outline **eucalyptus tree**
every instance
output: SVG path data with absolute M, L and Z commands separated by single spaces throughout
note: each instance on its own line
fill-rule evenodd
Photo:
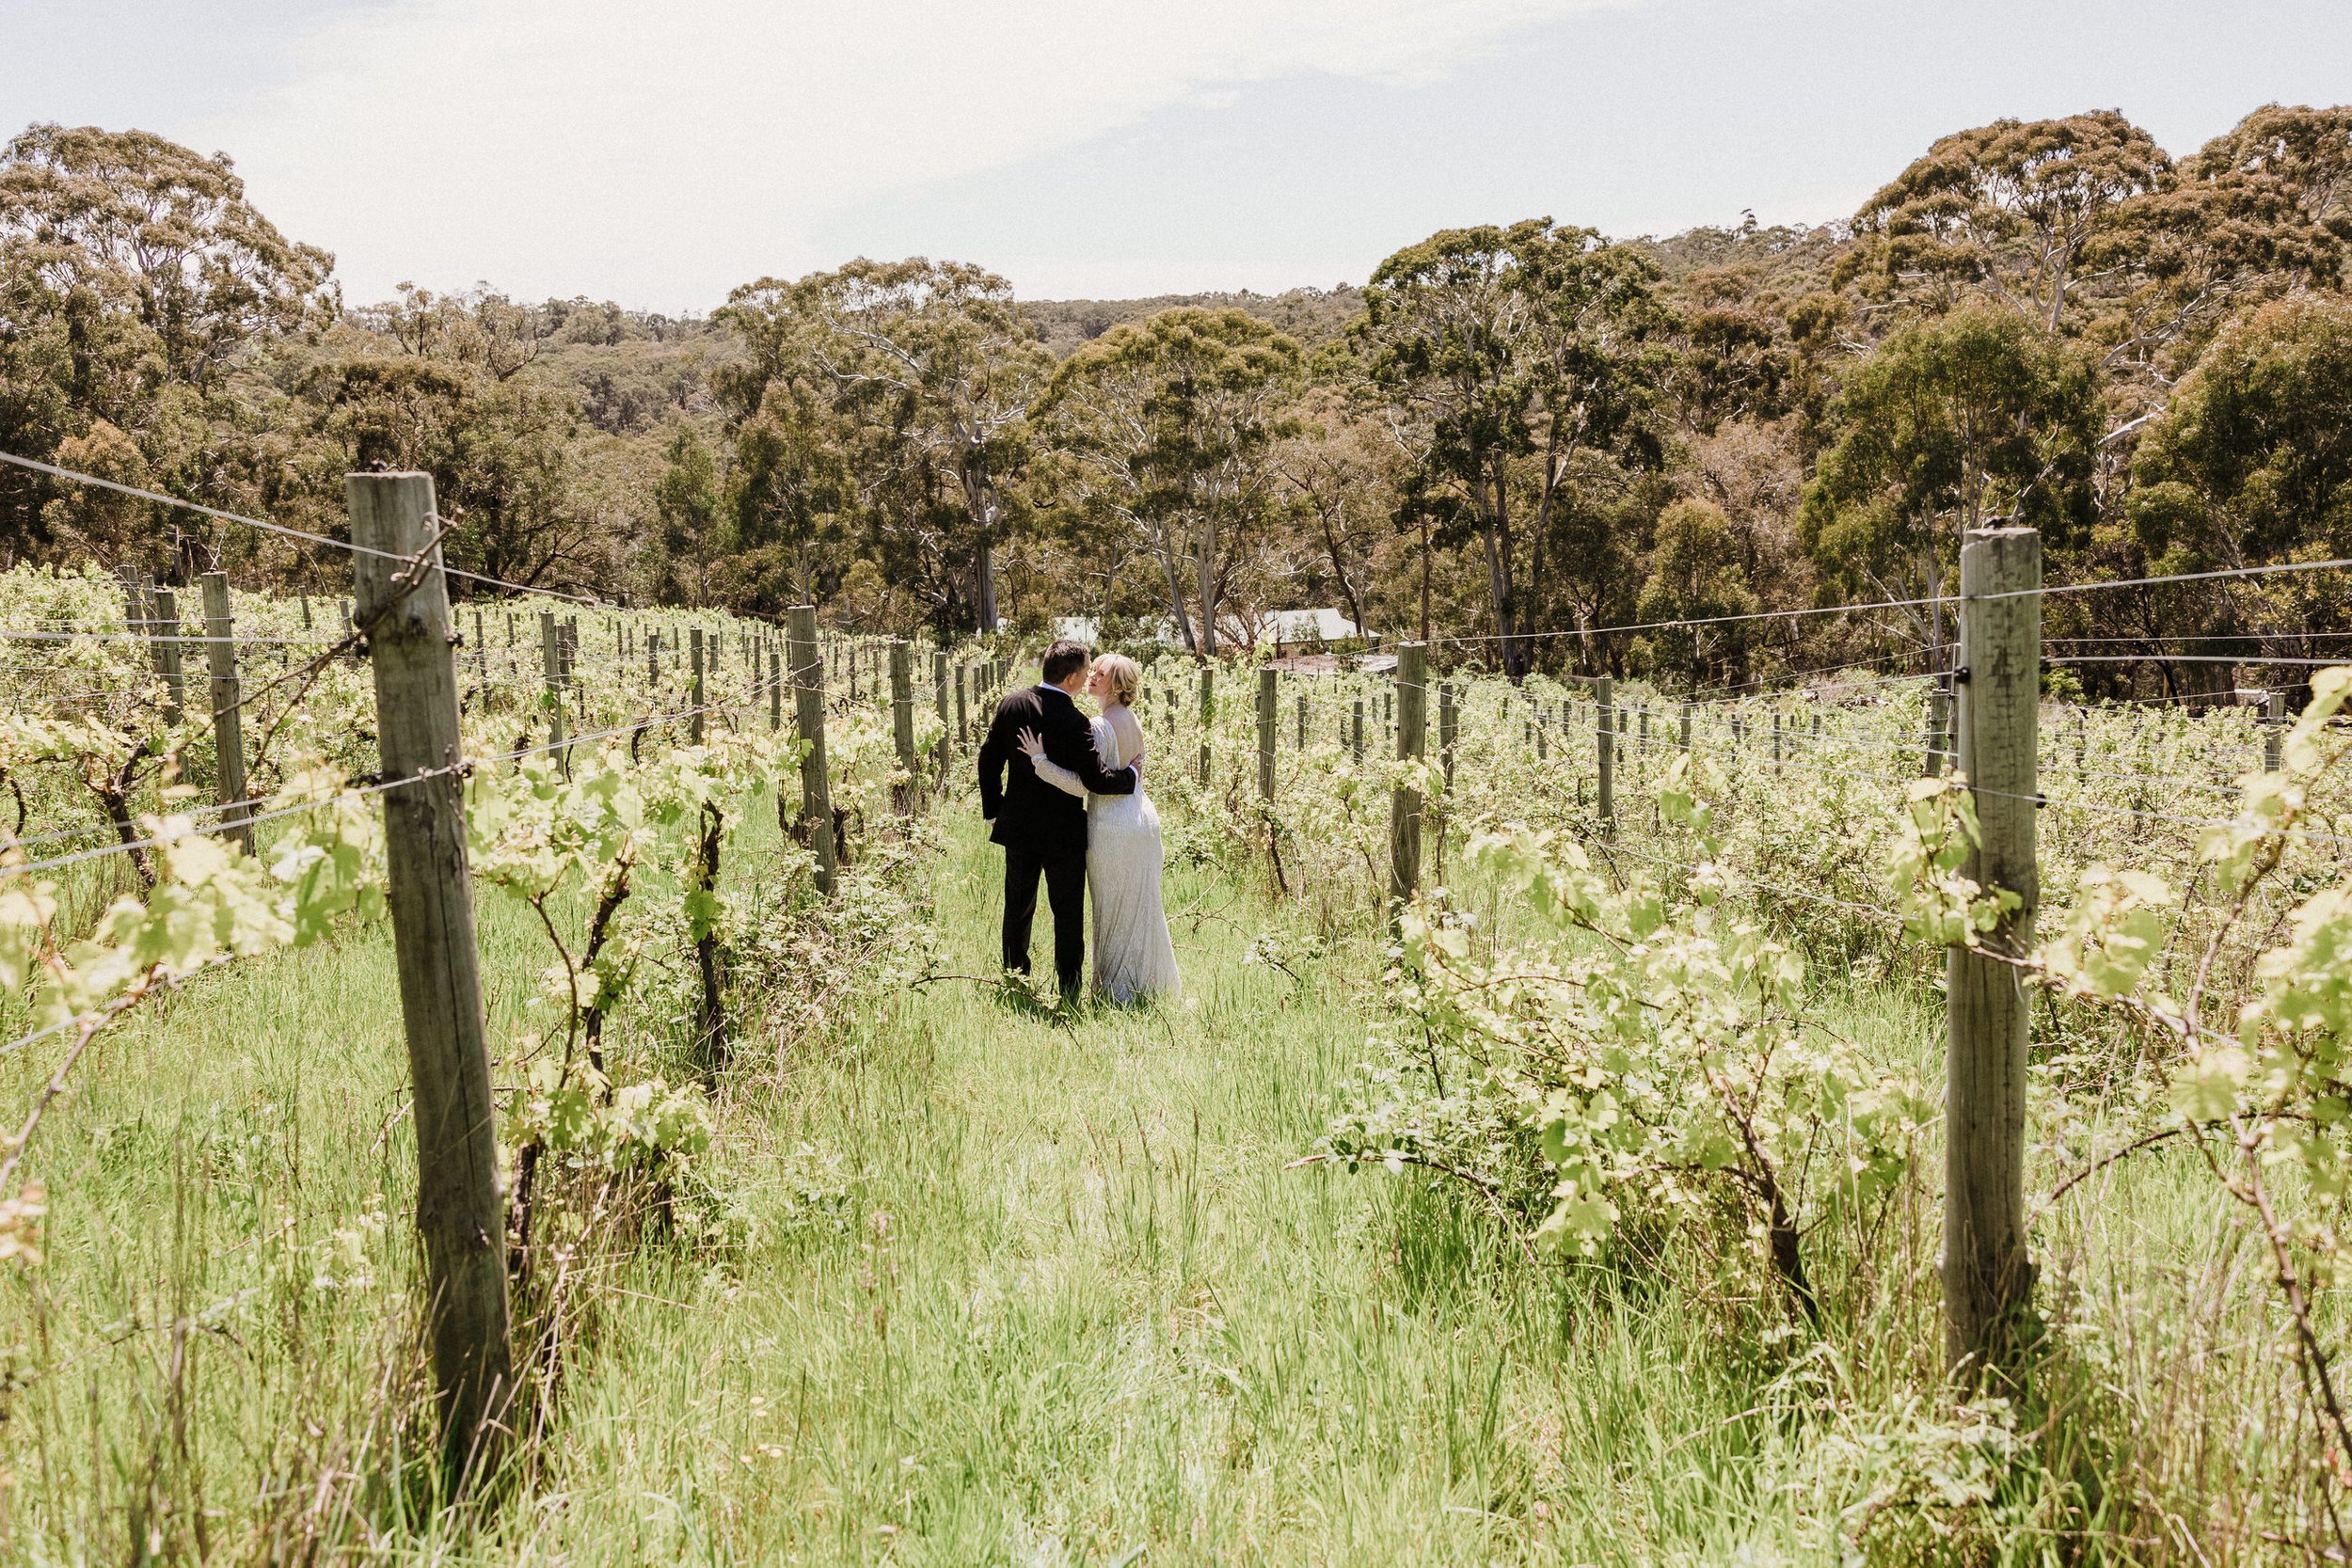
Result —
M 1072 355 L 1057 371 L 1039 404 L 1039 422 L 1074 466 L 1087 510 L 1111 525 L 1134 530 L 1147 542 L 1165 577 L 1169 611 L 1189 649 L 1205 657 L 1216 652 L 1221 610 L 1235 579 L 1266 543 L 1282 505 L 1273 449 L 1292 426 L 1285 411 L 1299 390 L 1303 358 L 1297 342 L 1243 310 L 1180 308 L 1113 328 Z
M 335 303 L 328 280 L 334 259 L 322 249 L 290 241 L 253 206 L 226 155 L 203 156 L 154 134 L 36 124 L 11 140 L 0 156 L 0 239 L 11 267 L 27 267 L 57 294 L 86 289 L 103 308 L 127 308 L 152 337 L 165 379 L 204 385 L 254 340 L 290 329 Z
M 36 124 L 0 147 L 0 449 L 37 458 L 55 457 L 69 440 L 104 456 L 108 472 L 226 506 L 278 504 L 285 475 L 297 466 L 284 449 L 284 432 L 254 429 L 285 410 L 282 395 L 230 396 L 228 373 L 281 336 L 330 317 L 335 301 L 327 253 L 288 239 L 253 206 L 227 156 L 205 156 L 150 134 Z M 21 468 L 0 473 L 0 546 L 39 552 L 51 545 L 43 515 L 71 514 L 77 533 L 92 527 L 93 505 Z M 142 507 L 125 514 L 115 547 L 164 566 L 163 542 L 171 525 Z M 206 530 L 183 516 L 181 563 L 205 548 Z
M 1331 590 L 1350 623 L 1365 627 L 1373 555 L 1381 538 L 1402 513 L 1410 521 L 1428 521 L 1406 514 L 1397 470 L 1405 465 L 1388 432 L 1332 386 L 1313 386 L 1294 412 L 1295 428 L 1276 446 L 1272 462 L 1293 514 L 1317 546 Z
M 1739 683 L 1749 674 L 1748 661 L 1756 640 L 1756 623 L 1739 619 L 1756 612 L 1761 605 L 1742 559 L 1742 541 L 1724 510 L 1708 499 L 1683 499 L 1664 507 L 1658 520 L 1645 578 L 1634 610 L 1638 621 L 1654 628 L 1643 638 L 1645 660 L 1654 671 L 1675 673 L 1694 685 L 1704 682 Z
M 1945 642 L 1942 595 L 1969 530 L 2015 523 L 2041 527 L 2059 549 L 2080 540 L 2091 513 L 2090 469 L 2101 436 L 2103 382 L 2090 354 L 2007 309 L 1973 303 L 1939 319 L 1908 325 L 1850 375 L 1830 414 L 1834 438 L 1820 455 L 1802 504 L 1801 533 L 1826 584 L 1860 597 L 1900 601 L 1923 647 L 1940 652 Z
M 2137 448 L 2124 510 L 2144 568 L 2151 574 L 2201 572 L 2287 560 L 2341 559 L 2352 554 L 2352 305 L 2340 296 L 2312 293 L 2274 301 L 2234 321 L 2217 337 Z M 2186 584 L 2148 590 L 2148 622 L 2175 635 L 2216 639 L 2195 648 L 2200 654 L 2333 653 L 2292 641 L 2314 631 L 2336 632 L 2352 624 L 2352 601 L 2328 573 L 2314 573 L 2265 581 Z M 2217 639 L 2245 638 L 2235 646 Z
M 1516 676 L 1527 671 L 1522 584 L 1540 602 L 1547 567 L 1544 545 L 1576 468 L 1590 454 L 1654 463 L 1659 453 L 1645 420 L 1662 374 L 1657 341 L 1670 318 L 1657 293 L 1658 268 L 1630 248 L 1610 245 L 1597 232 L 1537 218 L 1509 226 L 1444 230 L 1383 261 L 1365 292 L 1366 311 L 1351 333 L 1369 382 L 1426 433 L 1420 441 L 1434 486 L 1450 491 L 1483 540 L 1494 632 L 1505 670 Z M 1516 499 L 1530 491 L 1523 527 Z
M 2155 406 L 2177 373 L 2162 356 L 2194 351 L 2227 314 L 2249 297 L 2336 277 L 2352 223 L 2344 202 L 2352 169 L 2352 117 L 2344 112 L 2270 108 L 2256 113 L 2180 166 L 2146 132 L 2111 110 L 2040 121 L 2005 120 L 1944 137 L 1866 203 L 1854 219 L 1860 242 L 1838 273 L 1888 302 L 1935 314 L 1974 297 L 2007 307 L 2047 331 L 2080 337 L 2100 345 L 2104 366 L 2139 384 L 2124 405 Z
M 901 437 L 961 497 L 965 523 L 956 551 L 969 562 L 973 615 L 982 630 L 998 622 L 994 556 L 1016 510 L 1008 486 L 1026 457 L 1026 413 L 1051 365 L 1032 327 L 1019 313 L 1008 281 L 973 264 L 915 259 L 885 263 L 861 260 L 788 283 L 770 277 L 737 289 L 719 316 L 740 333 L 753 352 L 747 380 L 756 391 L 770 379 L 811 366 L 826 379 L 842 412 L 865 425 Z
M 2134 198 L 2156 191 L 2172 172 L 2171 160 L 2146 132 L 2111 110 L 2030 122 L 2010 119 L 1944 136 L 1864 204 L 1854 221 L 1866 242 L 1848 270 L 1874 272 L 1877 285 L 1898 297 L 1947 309 L 1972 293 L 1987 295 L 2055 333 L 2064 325 L 2080 262 Z

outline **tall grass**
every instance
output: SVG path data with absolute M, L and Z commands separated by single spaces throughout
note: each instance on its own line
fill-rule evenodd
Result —
M 2175 1156 L 2157 1151 L 2078 1186 L 2036 1233 L 2062 1347 L 2026 1429 L 2045 1433 L 2031 1463 L 1991 1463 L 2004 1439 L 1945 1394 L 1933 1291 L 1934 1200 L 1924 1190 L 1870 1237 L 1820 1237 L 1832 1312 L 1820 1342 L 1793 1338 L 1771 1305 L 1666 1289 L 1636 1268 L 1563 1268 L 1440 1183 L 1297 1167 L 1363 1045 L 1381 954 L 1357 938 L 1287 969 L 1251 960 L 1252 940 L 1301 918 L 1236 874 L 1195 865 L 1168 879 L 1187 996 L 1170 1006 L 1054 1015 L 972 979 L 940 979 L 866 998 L 730 1082 L 713 1155 L 734 1240 L 695 1248 L 658 1239 L 602 1266 L 544 1444 L 493 1513 L 453 1519 L 429 1505 L 405 1213 L 410 1183 L 393 974 L 383 933 L 207 977 L 109 1041 L 40 1147 L 52 1211 L 47 1264 L 0 1275 L 0 1562 L 193 1561 L 1155 1563 L 2246 1561 L 2301 1556 L 2276 1527 L 2296 1458 L 2291 1381 L 2241 1227 Z M 944 974 L 984 975 L 995 946 L 995 855 L 961 821 L 931 873 Z M 1822 1006 L 1882 1059 L 1935 1075 L 1935 1021 L 1914 998 L 1830 986 Z M 546 953 L 523 915 L 484 900 L 495 1038 L 521 1030 Z M 2043 1150 L 2035 1168 L 2045 1190 L 2065 1162 Z M 757 837 L 729 864 L 758 876 Z

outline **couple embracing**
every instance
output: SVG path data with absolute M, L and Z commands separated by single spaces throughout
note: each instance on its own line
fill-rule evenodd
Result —
M 1002 962 L 1008 971 L 1028 974 L 1030 934 L 1041 876 L 1053 917 L 1056 970 L 1065 1000 L 1078 993 L 1085 953 L 1084 902 L 1090 887 L 1094 902 L 1094 994 L 1119 1004 L 1177 990 L 1180 983 L 1160 893 L 1162 845 L 1158 816 L 1141 785 L 1144 736 L 1133 710 L 1141 674 L 1134 661 L 1117 654 L 1092 659 L 1085 643 L 1061 639 L 1044 652 L 1040 685 L 1008 695 L 998 706 L 978 757 L 981 811 L 1007 857 Z M 1081 691 L 1098 702 L 1102 714 L 1090 722 L 1074 703 Z

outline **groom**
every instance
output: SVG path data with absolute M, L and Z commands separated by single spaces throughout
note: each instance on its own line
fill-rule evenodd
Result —
M 1106 772 L 1096 754 L 1089 722 L 1073 702 L 1086 683 L 1091 657 L 1086 644 L 1067 639 L 1053 642 L 1043 654 L 1041 685 L 1009 694 L 1000 702 L 978 756 L 981 813 L 992 825 L 991 838 L 1007 851 L 1003 949 L 1004 969 L 1026 975 L 1030 971 L 1029 942 L 1041 873 L 1044 879 L 1054 920 L 1056 970 L 1065 999 L 1078 992 L 1083 960 L 1088 818 L 1084 801 L 1040 780 L 1016 741 L 1025 727 L 1039 733 L 1046 758 L 1079 777 L 1093 794 L 1132 795 L 1138 781 L 1133 766 Z

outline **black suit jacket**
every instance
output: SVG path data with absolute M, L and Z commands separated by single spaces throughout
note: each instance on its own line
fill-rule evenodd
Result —
M 982 816 L 993 824 L 991 837 L 996 844 L 1040 850 L 1084 853 L 1089 825 L 1084 801 L 1039 779 L 1016 738 L 1022 728 L 1033 729 L 1041 736 L 1046 758 L 1078 776 L 1092 794 L 1132 795 L 1138 780 L 1133 767 L 1106 771 L 1095 752 L 1089 722 L 1064 690 L 1039 685 L 1006 696 L 999 704 L 977 756 Z

